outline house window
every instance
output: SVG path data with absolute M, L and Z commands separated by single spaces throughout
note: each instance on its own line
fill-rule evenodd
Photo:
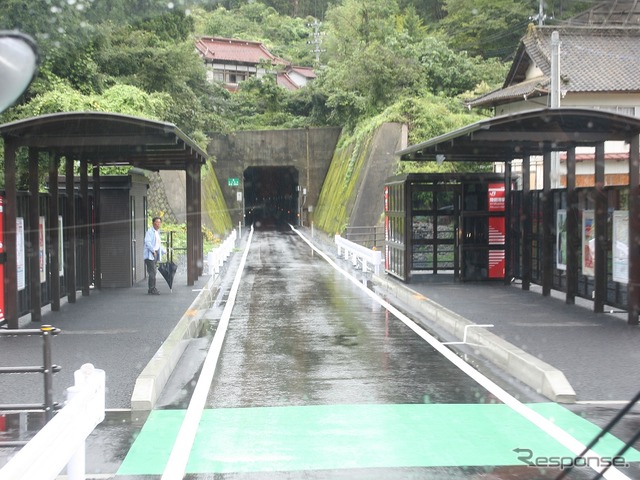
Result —
M 247 74 L 245 73 L 233 72 L 235 73 L 228 73 L 228 76 L 227 83 L 233 84 L 237 84 L 243 81 L 247 78 Z
M 220 82 L 224 82 L 224 73 L 223 71 L 215 70 L 212 73 L 212 77 L 213 81 Z

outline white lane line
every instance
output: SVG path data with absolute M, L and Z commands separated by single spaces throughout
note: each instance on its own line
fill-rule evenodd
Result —
M 182 480 L 184 476 L 199 424 L 214 375 L 217 363 L 225 337 L 249 251 L 253 234 L 253 227 L 251 227 L 245 250 L 238 269 L 210 347 L 205 360 L 195 388 L 163 474 L 161 480 Z
M 581 454 L 586 446 L 564 430 L 540 414 L 523 404 L 503 389 L 471 366 L 405 315 L 374 292 L 369 289 L 358 280 L 340 267 L 333 260 L 320 250 L 301 233 L 293 227 L 291 227 L 309 246 L 339 272 L 410 328 L 456 366 L 480 385 L 505 404 L 552 437 L 571 451 L 576 456 Z M 595 451 L 589 450 L 582 456 L 592 461 L 587 462 L 593 470 L 601 473 L 607 463 Z M 631 480 L 616 468 L 610 467 L 602 476 L 607 479 L 618 480 Z

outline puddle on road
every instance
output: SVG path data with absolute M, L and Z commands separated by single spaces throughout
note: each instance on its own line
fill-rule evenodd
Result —
M 88 474 L 115 474 L 127 453 L 141 429 L 143 420 L 133 417 L 130 410 L 115 410 L 106 412 L 105 419 L 86 440 L 86 470 Z M 45 424 L 43 412 L 32 412 L 7 413 L 0 416 L 0 441 L 30 441 Z M 14 447 L 0 447 L 0 468 L 5 465 L 22 447 L 16 446 Z

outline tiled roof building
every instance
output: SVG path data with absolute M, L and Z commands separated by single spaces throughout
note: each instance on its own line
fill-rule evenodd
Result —
M 631 103 L 638 103 L 633 99 L 640 89 L 640 0 L 612 0 L 603 2 L 557 26 L 530 26 L 520 43 L 510 70 L 502 87 L 468 102 L 468 106 L 496 107 L 496 114 L 508 113 L 508 109 L 500 109 L 501 105 L 511 104 L 512 109 L 521 110 L 526 107 L 517 103 L 536 102 L 529 109 L 549 104 L 551 68 L 551 36 L 553 31 L 558 31 L 560 42 L 560 61 L 561 95 L 568 98 L 561 103 L 583 106 L 597 106 L 601 99 L 587 100 L 587 94 L 600 95 L 604 93 L 632 96 Z
M 196 49 L 205 62 L 209 81 L 221 81 L 229 91 L 236 91 L 239 83 L 251 77 L 261 78 L 266 75 L 275 75 L 279 85 L 290 90 L 298 89 L 315 77 L 312 69 L 305 67 L 297 67 L 269 52 L 263 44 L 259 42 L 218 37 L 200 37 L 196 43 Z
M 551 33 L 557 30 L 561 42 L 560 53 L 560 65 L 561 91 L 564 96 L 579 92 L 640 93 L 640 28 L 616 27 L 582 27 L 578 26 L 550 27 L 535 27 L 531 26 L 519 45 L 516 55 L 502 88 L 477 98 L 469 102 L 469 106 L 494 106 L 519 100 L 530 100 L 536 97 L 545 97 L 549 95 L 551 71 Z
M 632 116 L 640 116 L 640 0 L 613 0 L 599 4 L 559 26 L 530 26 L 522 38 L 502 87 L 467 102 L 468 107 L 494 108 L 494 115 L 501 116 L 538 108 L 551 106 L 552 49 L 551 40 L 552 32 L 558 32 L 559 42 L 559 102 L 561 106 L 600 109 Z M 619 161 L 620 154 L 628 151 L 629 146 L 622 142 L 606 142 L 605 149 L 607 169 L 605 184 L 625 184 L 628 180 L 628 171 L 624 162 Z M 593 185 L 594 153 L 578 151 L 577 156 L 577 186 Z M 532 159 L 531 184 L 541 189 L 540 159 Z M 557 185 L 564 182 L 563 161 L 561 157 L 559 167 L 551 174 Z M 513 172 L 521 175 L 518 165 L 514 163 Z

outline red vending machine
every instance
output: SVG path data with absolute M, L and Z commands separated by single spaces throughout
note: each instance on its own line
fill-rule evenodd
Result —
M 492 215 L 499 211 L 502 214 L 498 216 L 490 216 L 488 219 L 488 243 L 489 247 L 488 270 L 488 278 L 504 278 L 505 274 L 505 242 L 506 238 L 505 205 L 505 185 L 502 183 L 490 183 L 488 186 L 488 210 Z

